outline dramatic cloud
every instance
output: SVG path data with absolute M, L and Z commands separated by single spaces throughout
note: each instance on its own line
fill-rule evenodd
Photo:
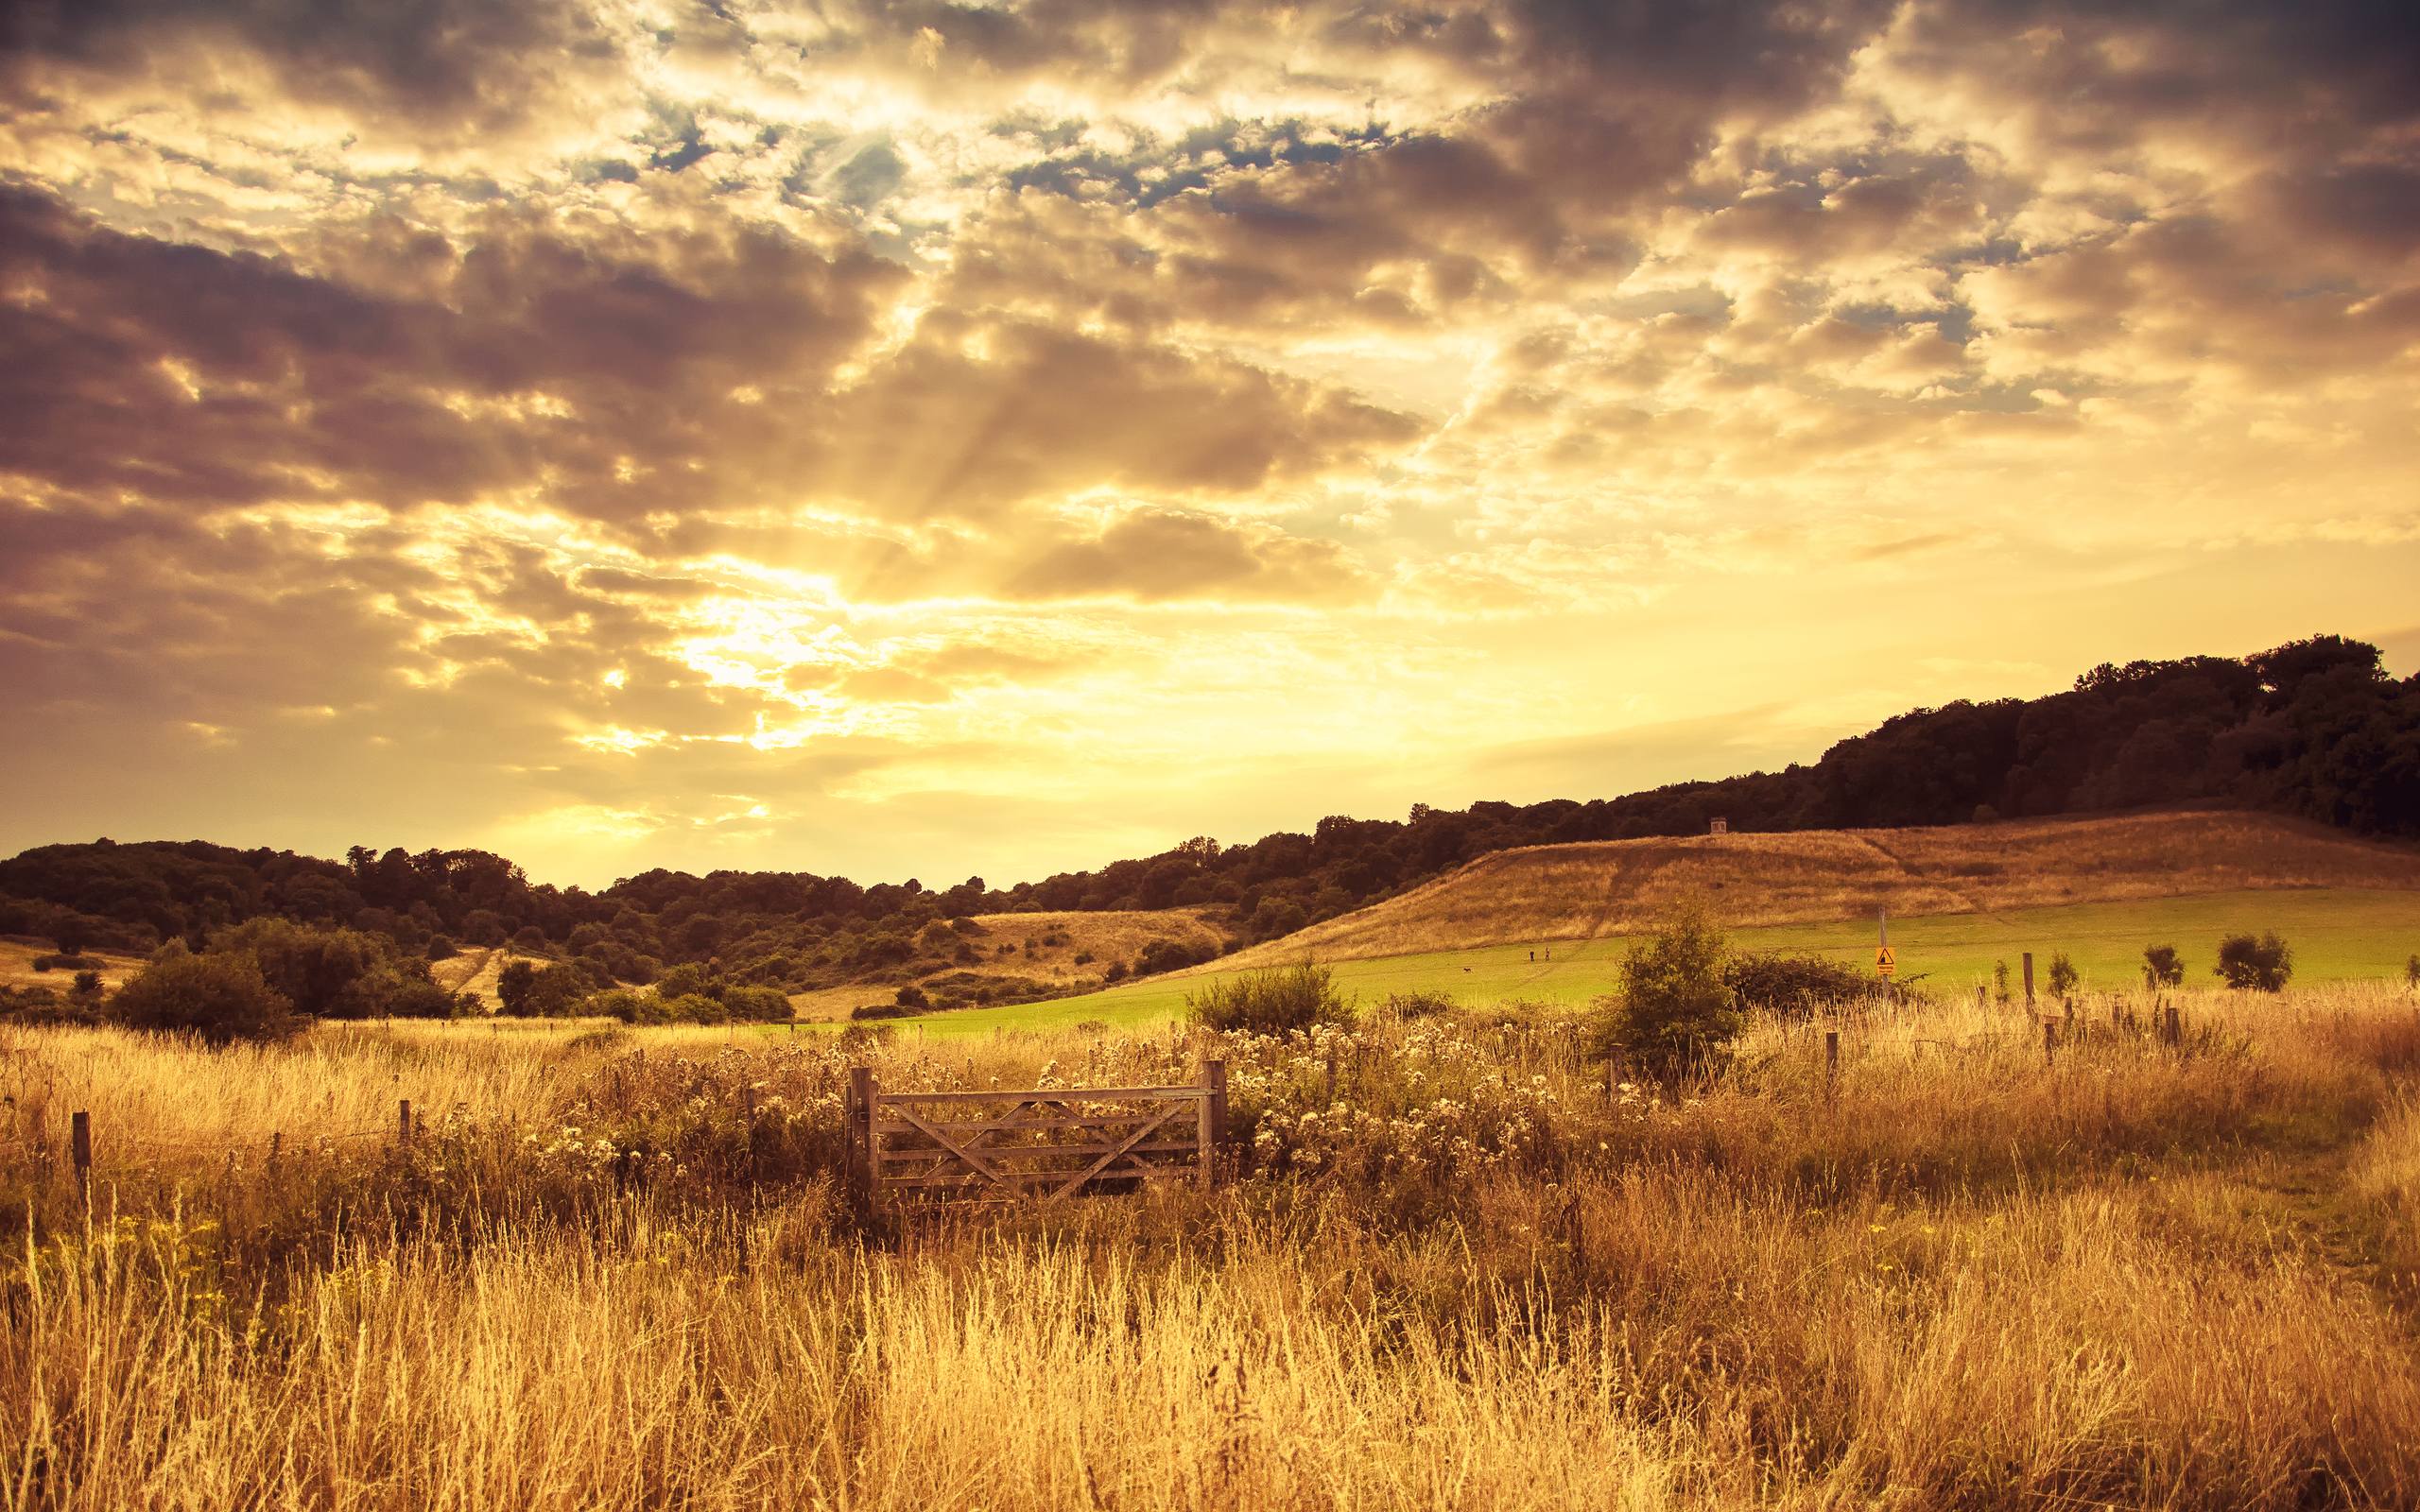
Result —
M 585 882 L 659 862 L 1014 878 L 1170 842 L 1434 801 L 1590 794 L 1791 757 L 1911 702 L 2039 690 L 2094 661 L 2260 644 L 2327 628 L 2408 643 L 2420 499 L 2420 21 L 2410 5 L 1916 0 L 1808 7 L 1773 0 L 871 3 L 35 0 L 0 28 L 0 679 L 24 732 L 0 758 L 0 848 L 112 831 L 302 845 L 486 843 Z

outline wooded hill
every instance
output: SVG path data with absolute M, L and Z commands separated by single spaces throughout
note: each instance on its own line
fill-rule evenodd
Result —
M 598 892 L 532 884 L 509 859 L 483 851 L 352 849 L 343 862 L 192 841 L 46 845 L 0 863 L 0 932 L 137 951 L 266 915 L 380 933 L 415 951 L 505 943 L 582 963 L 596 977 L 646 982 L 671 963 L 717 961 L 734 979 L 796 989 L 923 979 L 984 950 L 947 920 L 995 914 L 1186 908 L 1239 943 L 1270 939 L 1406 891 L 1481 855 L 1525 846 L 1701 833 L 1716 815 L 1738 832 L 1931 825 L 2170 805 L 2241 806 L 2304 816 L 2363 834 L 2420 836 L 2420 679 L 2390 679 L 2376 646 L 2328 635 L 2252 656 L 2100 665 L 2060 695 L 1915 710 L 1831 747 L 1816 764 L 1588 801 L 1480 802 L 1457 812 L 1418 805 L 1405 821 L 1326 817 L 1309 833 L 1281 833 L 1232 847 L 1200 836 L 1159 854 L 996 889 L 976 877 L 943 889 L 787 872 L 644 872 Z M 1183 967 L 1209 952 L 1196 926 L 1103 967 L 1104 975 Z

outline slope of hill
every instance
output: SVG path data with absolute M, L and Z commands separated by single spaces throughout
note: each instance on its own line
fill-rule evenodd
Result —
M 1949 827 L 1706 835 L 1530 847 L 1490 853 L 1408 893 L 1225 957 L 1214 969 L 1223 971 L 1302 958 L 1359 959 L 1511 943 L 1582 939 L 1639 932 L 1683 896 L 1702 892 L 1732 926 L 1740 928 L 1845 919 L 1886 906 L 1894 917 L 1938 916 L 2268 888 L 2324 887 L 2420 890 L 2420 850 L 2352 838 L 2316 824 L 2249 812 L 2171 812 Z

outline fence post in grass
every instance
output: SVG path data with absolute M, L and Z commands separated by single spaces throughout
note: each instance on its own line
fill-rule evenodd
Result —
M 2042 1020 L 2046 1066 L 2054 1062 L 2058 1038 L 2058 1021 L 2046 1015 Z
M 1837 1094 L 1840 1052 L 1839 1032 L 1835 1029 L 1824 1032 L 1825 1078 L 1824 1083 L 1826 1100 L 1832 1100 Z
M 273 1131 L 269 1143 L 268 1163 L 272 1169 L 277 1165 L 282 1150 L 282 1131 Z
M 2022 971 L 2025 999 L 2029 1012 L 2035 1006 L 2035 995 L 2033 957 L 2030 951 L 2022 954 Z
M 413 1136 L 413 1119 L 411 1102 L 407 1098 L 399 1100 L 399 1143 L 406 1146 L 411 1143 Z
M 865 1211 L 871 1214 L 878 1194 L 878 1172 L 875 1160 L 873 1124 L 878 1097 L 876 1085 L 870 1066 L 851 1066 L 848 1097 L 848 1115 L 850 1126 L 852 1179 Z
M 79 1196 L 89 1207 L 90 1197 L 90 1171 L 92 1163 L 91 1125 L 89 1111 L 76 1110 L 71 1115 L 71 1153 L 78 1185 Z
M 1198 1108 L 1197 1141 L 1201 1186 L 1206 1189 L 1216 1185 L 1218 1160 L 1224 1135 L 1226 1069 L 1222 1059 L 1205 1059 L 1202 1068 L 1202 1095 Z
M 2164 1028 L 2167 1040 L 2171 1045 L 2181 1045 L 2181 1020 L 2178 1006 L 2171 1003 L 2166 1009 Z

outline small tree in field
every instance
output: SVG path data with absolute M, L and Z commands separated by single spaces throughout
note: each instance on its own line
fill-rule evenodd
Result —
M 2181 987 L 2185 977 L 2185 969 L 2175 947 L 2168 945 L 2152 945 L 2144 950 L 2143 979 L 2148 989 Z
M 1993 975 L 1995 1001 L 2002 1005 L 2010 1003 L 2012 999 L 2010 969 L 2005 958 L 1995 961 Z
M 2408 958 L 2405 972 L 2407 986 L 2420 990 L 2420 954 L 2415 954 Z
M 2063 1001 L 2071 997 L 2080 983 L 2080 972 L 2064 952 L 2054 954 L 2049 964 L 2048 975 L 2048 988 L 2052 996 Z
M 2215 971 L 2231 989 L 2281 992 L 2292 976 L 2293 961 L 2290 946 L 2272 930 L 2256 938 L 2249 932 L 2229 936 L 2221 943 Z
M 1622 965 L 1619 995 L 1598 1000 L 1594 1040 L 1599 1053 L 1623 1052 L 1668 1086 L 1685 1074 L 1717 1071 L 1728 1057 L 1730 1042 L 1744 1025 L 1745 1013 L 1724 973 L 1729 950 L 1721 933 L 1701 908 L 1684 909 L 1631 953 Z
M 237 952 L 194 954 L 180 949 L 158 955 L 147 969 L 119 990 L 110 1008 L 114 1017 L 130 1027 L 164 1032 L 190 1032 L 217 1044 L 239 1040 L 263 1040 L 282 1038 L 300 1028 L 304 1021 L 293 1012 L 290 1002 L 269 986 L 251 954 Z

